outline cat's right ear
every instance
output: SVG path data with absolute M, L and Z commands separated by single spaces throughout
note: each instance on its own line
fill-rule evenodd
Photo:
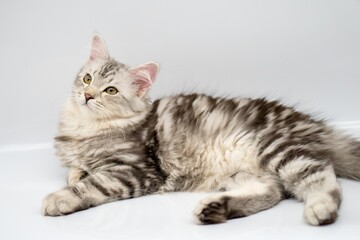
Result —
M 99 60 L 106 60 L 109 58 L 109 54 L 106 46 L 105 43 L 99 34 L 95 33 L 92 40 L 91 53 L 90 52 L 89 62 L 91 62 Z

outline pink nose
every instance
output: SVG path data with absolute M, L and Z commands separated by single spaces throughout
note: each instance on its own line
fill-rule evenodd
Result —
M 88 93 L 84 93 L 85 98 L 86 102 L 87 103 L 90 99 L 94 99 L 94 97 Z

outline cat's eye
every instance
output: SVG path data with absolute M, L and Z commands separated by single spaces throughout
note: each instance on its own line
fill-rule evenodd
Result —
M 86 84 L 90 84 L 92 80 L 92 76 L 91 78 L 90 74 L 86 74 L 83 79 L 83 82 Z
M 112 95 L 116 94 L 118 91 L 115 87 L 109 87 L 104 90 L 107 94 Z

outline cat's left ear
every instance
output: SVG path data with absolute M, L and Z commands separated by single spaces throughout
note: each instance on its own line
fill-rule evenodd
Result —
M 132 79 L 132 83 L 136 88 L 136 94 L 139 96 L 144 96 L 145 93 L 150 89 L 152 85 L 155 81 L 158 73 L 159 71 L 159 66 L 157 63 L 153 62 L 148 62 L 150 63 L 143 64 L 137 67 L 133 68 L 132 67 L 129 71 Z
M 91 51 L 89 59 L 90 62 L 98 60 L 106 60 L 109 58 L 109 54 L 105 43 L 101 36 L 97 33 L 95 33 L 93 37 L 92 42 Z

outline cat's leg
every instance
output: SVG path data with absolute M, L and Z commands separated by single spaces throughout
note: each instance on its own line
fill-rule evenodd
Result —
M 68 171 L 67 178 L 67 184 L 70 186 L 74 185 L 87 175 L 87 173 L 81 169 L 76 167 L 70 167 Z
M 338 210 L 340 206 L 342 198 L 340 185 L 337 181 L 333 166 L 326 161 L 317 160 L 305 157 L 299 157 L 286 161 L 281 161 L 277 168 L 278 173 L 284 184 L 285 189 L 295 196 L 299 200 L 305 202 L 304 217 L 307 222 L 312 225 L 323 225 L 332 223 L 336 221 L 338 214 Z
M 224 222 L 228 219 L 244 217 L 272 207 L 278 203 L 282 198 L 282 190 L 275 178 L 265 176 L 260 178 L 248 173 L 241 172 L 234 175 L 222 184 L 220 189 L 224 192 L 217 193 L 202 200 L 197 206 L 194 211 L 194 216 L 197 223 L 204 224 L 211 224 Z
M 43 200 L 42 213 L 49 216 L 56 216 L 69 214 L 77 211 L 82 210 L 105 203 L 117 200 L 131 198 L 153 193 L 153 192 L 157 191 L 163 182 L 154 174 L 146 174 L 135 169 L 129 169 L 126 171 L 105 171 L 95 173 L 84 178 L 72 186 L 68 186 L 56 192 L 50 194 Z

